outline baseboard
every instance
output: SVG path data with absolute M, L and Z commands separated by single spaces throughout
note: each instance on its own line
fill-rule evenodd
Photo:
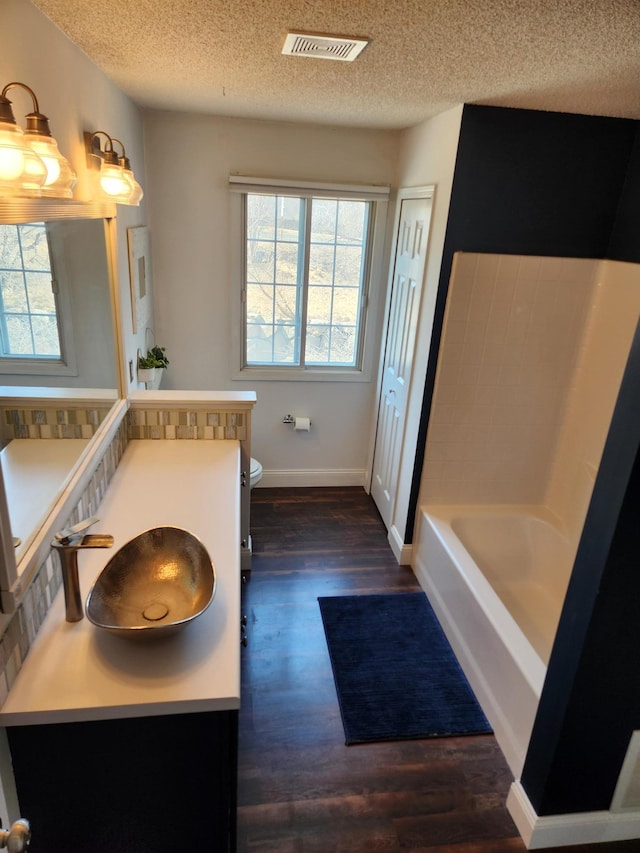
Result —
M 264 470 L 262 478 L 255 488 L 279 487 L 342 486 L 365 486 L 365 469 L 300 469 L 292 470 L 280 469 L 278 470 Z
M 412 563 L 413 547 L 411 544 L 405 544 L 402 539 L 399 532 L 393 524 L 388 531 L 388 540 L 393 553 L 399 565 L 404 566 L 410 566 Z
M 512 784 L 507 800 L 507 807 L 527 848 L 533 850 L 538 849 L 629 840 L 640 838 L 640 811 L 616 813 L 606 811 L 577 813 L 539 817 L 533 808 L 520 782 L 516 781 Z

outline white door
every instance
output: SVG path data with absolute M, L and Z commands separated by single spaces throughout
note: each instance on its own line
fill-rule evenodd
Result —
M 412 369 L 421 292 L 425 268 L 432 199 L 432 189 L 422 192 L 421 197 L 411 197 L 411 190 L 401 191 L 399 216 L 395 237 L 395 256 L 393 262 L 392 285 L 388 320 L 372 473 L 371 493 L 388 530 L 393 522 L 393 513 L 401 457 L 408 389 Z

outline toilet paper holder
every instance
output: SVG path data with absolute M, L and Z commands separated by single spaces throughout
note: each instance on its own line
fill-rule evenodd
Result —
M 282 423 L 289 425 L 295 425 L 298 418 L 290 414 L 288 414 L 283 417 Z M 310 419 L 308 421 L 308 426 L 312 425 Z

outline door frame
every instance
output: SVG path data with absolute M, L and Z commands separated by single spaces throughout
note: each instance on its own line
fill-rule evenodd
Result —
M 425 284 L 431 248 L 431 232 L 434 218 L 433 213 L 436 197 L 436 186 L 432 184 L 410 187 L 400 187 L 396 193 L 391 247 L 389 257 L 383 324 L 376 382 L 374 414 L 368 452 L 365 485 L 366 492 L 370 494 L 373 477 L 373 467 L 380 408 L 382 404 L 383 372 L 387 349 L 392 295 L 399 235 L 400 216 L 403 200 L 431 198 L 431 214 L 427 231 L 427 256 L 421 284 L 422 287 L 418 311 L 418 329 L 424 300 Z M 411 545 L 407 546 L 399 535 L 395 522 L 395 515 L 393 513 L 388 533 L 388 539 L 398 562 L 403 565 L 410 563 Z M 414 468 L 418 437 L 417 433 L 409 448 L 406 444 L 407 434 L 406 417 L 402 432 L 402 444 L 400 458 L 400 469 L 406 460 L 407 454 L 411 453 L 411 470 Z M 408 389 L 408 400 L 414 389 L 414 371 L 412 371 Z

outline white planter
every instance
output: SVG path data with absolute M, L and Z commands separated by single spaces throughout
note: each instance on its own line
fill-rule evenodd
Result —
M 137 371 L 137 378 L 138 382 L 144 382 L 146 386 L 153 385 L 157 378 L 158 385 L 160 380 L 158 374 L 162 373 L 160 368 L 138 368 Z
M 159 389 L 164 372 L 164 368 L 154 368 L 155 374 L 150 381 L 147 382 L 146 386 L 146 390 L 157 390 Z

